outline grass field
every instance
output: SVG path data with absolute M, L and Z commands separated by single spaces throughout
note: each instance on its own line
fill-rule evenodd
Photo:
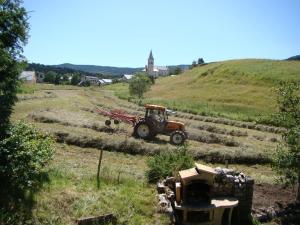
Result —
M 203 66 L 199 66 L 180 75 L 157 79 L 156 84 L 152 86 L 150 91 L 145 94 L 145 102 L 149 102 L 168 106 L 169 108 L 197 114 L 219 116 L 241 120 L 252 121 L 256 120 L 260 117 L 269 115 L 277 110 L 276 105 L 276 95 L 274 91 L 274 87 L 278 86 L 280 81 L 293 81 L 300 82 L 300 61 L 286 61 L 264 60 L 248 59 L 250 60 L 236 60 L 212 63 Z M 127 99 L 129 96 L 126 84 L 116 84 L 118 85 L 108 87 L 108 89 L 116 91 L 117 96 Z
M 76 218 L 109 213 L 113 213 L 117 216 L 119 224 L 168 224 L 168 217 L 157 212 L 156 202 L 157 203 L 155 186 L 147 184 L 145 177 L 147 158 L 162 151 L 171 151 L 177 148 L 170 144 L 167 136 L 159 135 L 154 141 L 145 141 L 132 138 L 132 126 L 125 124 L 120 124 L 109 129 L 103 124 L 106 118 L 93 112 L 97 106 L 106 109 L 118 108 L 135 115 L 143 115 L 143 108 L 133 103 L 117 98 L 112 91 L 99 87 L 80 88 L 68 86 L 37 85 L 33 87 L 24 85 L 23 90 L 29 89 L 34 91 L 23 91 L 18 95 L 19 100 L 14 109 L 13 120 L 18 120 L 22 119 L 35 124 L 38 128 L 55 136 L 57 141 L 55 157 L 48 168 L 49 172 L 49 180 L 35 197 L 36 203 L 33 212 L 33 220 L 40 224 L 73 224 Z M 196 115 L 183 112 L 179 112 L 169 119 L 183 121 L 190 135 L 188 143 L 189 152 L 198 162 L 204 160 L 212 166 L 223 166 L 226 159 L 230 162 L 228 167 L 243 171 L 251 176 L 259 183 L 274 183 L 277 175 L 271 170 L 268 164 L 280 138 L 281 129 L 272 127 L 245 122 Z M 105 149 L 104 154 L 101 175 L 101 183 L 99 191 L 96 185 L 97 165 L 99 154 L 99 149 Z

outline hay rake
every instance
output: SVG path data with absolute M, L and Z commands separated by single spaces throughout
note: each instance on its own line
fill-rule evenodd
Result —
M 109 119 L 105 121 L 105 125 L 110 126 L 111 124 L 111 120 L 115 121 L 114 122 L 114 124 L 120 124 L 118 123 L 123 122 L 129 124 L 130 124 L 133 126 L 138 122 L 139 118 L 138 116 L 131 115 L 126 112 L 122 110 L 116 109 L 110 110 L 106 110 L 98 108 L 96 108 L 96 112 L 104 116 L 110 117 L 109 118 Z

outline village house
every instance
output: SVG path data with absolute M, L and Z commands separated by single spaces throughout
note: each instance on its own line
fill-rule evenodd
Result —
M 87 76 L 83 75 L 85 76 L 81 76 L 81 80 L 79 84 L 80 85 L 81 85 L 86 82 L 88 82 L 92 85 L 98 85 L 99 83 L 99 78 L 95 76 Z
M 35 71 L 24 71 L 19 75 L 19 79 L 25 82 L 25 83 L 36 84 L 36 75 Z
M 121 80 L 126 82 L 127 81 L 131 80 L 132 79 L 134 75 L 130 74 L 124 74 L 121 79 Z
M 112 84 L 112 79 L 99 79 L 99 85 L 103 85 Z

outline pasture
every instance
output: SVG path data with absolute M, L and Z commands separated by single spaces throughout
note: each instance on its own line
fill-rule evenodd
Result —
M 143 116 L 143 107 L 116 97 L 113 91 L 98 87 L 80 87 L 40 85 L 25 87 L 18 96 L 19 100 L 14 109 L 13 120 L 25 120 L 34 124 L 40 129 L 54 136 L 57 140 L 55 157 L 49 167 L 49 181 L 44 184 L 40 192 L 35 196 L 36 204 L 33 211 L 33 220 L 43 224 L 72 224 L 76 218 L 109 213 L 114 213 L 120 223 L 131 224 L 167 224 L 168 217 L 157 212 L 156 203 L 157 203 L 155 186 L 147 183 L 145 177 L 146 165 L 147 158 L 162 151 L 173 151 L 177 147 L 169 143 L 169 137 L 160 134 L 152 141 L 139 140 L 132 137 L 132 126 L 125 124 L 113 125 L 109 127 L 105 126 L 104 122 L 106 118 L 96 113 L 94 108 L 112 109 L 117 108 L 138 116 Z M 196 115 L 180 111 L 168 118 L 186 123 L 186 128 L 189 133 L 188 150 L 196 161 L 203 161 L 214 166 L 224 165 L 225 161 L 229 161 L 229 167 L 240 170 L 253 177 L 257 183 L 275 183 L 276 176 L 269 166 L 272 155 L 280 139 L 281 128 L 228 119 Z M 99 149 L 105 150 L 102 164 L 100 190 L 96 185 L 96 178 Z

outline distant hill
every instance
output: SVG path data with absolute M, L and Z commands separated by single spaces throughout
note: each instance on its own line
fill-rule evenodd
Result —
M 100 73 L 106 75 L 114 75 L 118 76 L 125 74 L 132 74 L 140 71 L 144 68 L 138 68 L 120 67 L 103 66 L 91 65 L 78 65 L 66 63 L 65 64 L 55 65 L 55 67 L 72 69 L 77 70 L 78 70 L 90 73 Z
M 88 75 L 92 75 L 96 73 L 101 74 L 105 77 L 116 77 L 121 76 L 124 74 L 133 74 L 139 72 L 140 72 L 144 69 L 142 67 L 138 68 L 122 67 L 102 66 L 92 65 L 79 65 L 67 63 L 56 65 L 47 65 L 32 63 L 30 63 L 27 69 L 45 73 L 49 71 L 53 71 L 59 73 L 71 73 L 78 72 L 82 74 L 83 73 Z M 182 70 L 186 70 L 189 66 L 190 65 L 178 65 Z M 170 70 L 171 70 L 178 66 L 174 65 L 176 66 L 168 66 Z
M 274 89 L 280 81 L 295 81 L 300 82 L 300 61 L 270 60 L 244 59 L 246 60 L 234 60 L 211 63 L 203 66 L 199 66 L 187 71 L 181 75 L 157 79 L 155 83 L 145 95 L 145 99 L 151 103 L 161 104 L 174 109 L 178 109 L 190 112 L 209 114 L 213 113 L 228 117 L 247 120 L 248 117 L 255 118 L 257 116 L 271 113 L 276 110 L 276 97 Z
M 52 71 L 60 74 L 73 73 L 77 72 L 81 73 L 85 73 L 86 75 L 86 72 L 69 68 L 65 68 L 52 66 L 46 65 L 35 63 L 29 63 L 26 69 L 27 70 L 33 70 L 37 72 L 46 73 L 50 71 Z
M 296 56 L 291 57 L 286 60 L 300 60 L 300 55 L 296 55 Z

